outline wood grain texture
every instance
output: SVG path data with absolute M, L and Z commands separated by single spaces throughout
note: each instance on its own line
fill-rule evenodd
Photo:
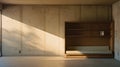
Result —
M 114 32 L 115 26 L 114 28 L 115 23 L 113 22 L 111 22 L 110 29 L 111 27 L 110 36 L 111 34 L 110 41 L 110 48 L 111 46 L 110 51 L 111 49 L 114 53 L 114 43 L 115 39 L 114 41 L 115 35 L 114 37 L 115 33 L 115 30 Z
M 111 31 L 112 28 L 110 27 L 110 23 L 106 22 L 107 23 L 99 23 L 95 22 L 97 23 L 66 23 L 66 27 L 65 31 L 66 29 L 65 35 L 66 33 L 66 45 L 69 46 L 110 46 Z M 104 36 L 102 36 L 100 35 L 100 31 L 104 31 Z

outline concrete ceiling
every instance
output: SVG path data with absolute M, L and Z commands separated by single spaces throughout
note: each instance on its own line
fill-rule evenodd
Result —
M 75 5 L 82 4 L 84 5 L 85 4 L 97 4 L 102 5 L 100 4 L 105 5 L 112 4 L 117 1 L 119 0 L 0 0 L 2 3 L 11 4 L 35 4 L 48 5 L 69 5 L 73 4 L 71 5 L 77 4 Z

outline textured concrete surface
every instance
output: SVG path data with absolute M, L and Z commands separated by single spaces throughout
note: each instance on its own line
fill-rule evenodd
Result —
M 112 6 L 113 20 L 115 24 L 115 34 L 114 32 L 115 36 L 115 43 L 114 41 L 115 47 L 114 45 L 115 53 L 115 58 L 119 60 L 120 60 L 120 1 L 115 3 L 112 5 Z
M 120 67 L 120 62 L 116 60 L 112 59 L 108 59 L 100 58 L 102 59 L 93 58 L 89 59 L 85 58 L 69 58 L 55 57 L 0 57 L 0 67 Z

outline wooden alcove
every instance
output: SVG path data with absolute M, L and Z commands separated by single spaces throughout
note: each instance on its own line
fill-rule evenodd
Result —
M 83 56 L 88 57 L 113 57 L 114 51 L 114 46 L 113 48 L 114 42 L 113 44 L 114 40 L 114 23 L 112 22 L 66 22 L 65 25 L 65 43 L 66 41 L 65 45 L 66 43 L 65 49 L 66 57 L 79 57 Z

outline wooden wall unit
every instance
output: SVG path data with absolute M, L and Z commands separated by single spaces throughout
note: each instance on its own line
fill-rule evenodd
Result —
M 99 22 L 95 23 L 96 22 L 92 23 L 94 22 L 90 23 L 91 22 L 87 23 L 86 22 L 76 23 L 72 23 L 66 22 L 65 25 L 65 31 L 66 29 L 65 33 L 66 37 L 65 35 L 66 39 L 66 45 L 69 46 L 110 46 L 111 40 L 110 42 L 112 36 L 112 40 L 113 38 L 113 34 L 111 30 L 113 30 L 113 28 L 112 28 L 113 26 L 111 28 L 111 23 L 107 22 L 103 22 L 97 23 Z
M 109 51 L 114 52 L 113 48 L 114 49 L 113 45 L 114 39 L 114 26 L 113 22 L 78 22 L 80 23 L 76 22 L 77 23 L 66 22 L 65 25 L 65 31 L 66 47 L 66 51 L 69 50 L 67 51 L 72 50 L 70 51 L 74 50 L 78 50 L 79 52 L 79 49 L 75 49 L 74 47 L 79 48 L 81 45 L 81 47 L 84 46 L 88 46 L 86 47 L 91 46 L 99 46 L 97 47 L 101 46 L 99 47 L 103 46 L 107 46 L 109 47 L 108 51 L 111 50 Z M 89 56 L 89 52 L 87 55 Z M 67 54 L 68 56 L 70 55 L 68 54 Z M 102 56 L 101 53 L 100 55 Z M 111 55 L 112 57 L 112 54 Z
M 86 23 L 87 22 L 81 23 L 67 23 L 66 21 L 66 29 L 65 27 L 66 31 L 66 41 L 67 45 L 72 46 L 72 45 L 77 46 L 102 46 L 109 45 L 110 44 L 109 39 L 110 41 L 110 35 L 111 37 L 110 32 L 110 23 L 109 22 L 101 23 L 88 23 L 90 22 Z M 102 33 L 101 33 L 102 31 L 104 35 L 102 37 Z

